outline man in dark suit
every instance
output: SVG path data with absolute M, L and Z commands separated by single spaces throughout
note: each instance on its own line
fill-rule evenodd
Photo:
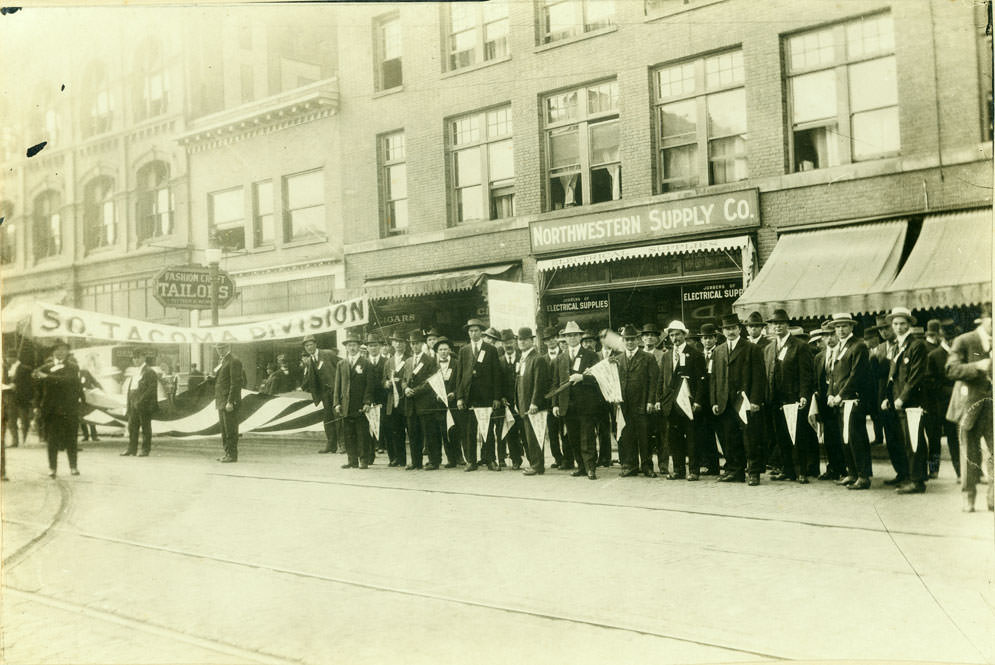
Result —
M 870 488 L 871 465 L 870 448 L 866 431 L 867 404 L 876 401 L 875 381 L 870 369 L 867 346 L 852 334 L 856 322 L 846 313 L 835 313 L 829 321 L 839 340 L 833 357 L 827 390 L 827 407 L 835 410 L 842 436 L 848 469 L 848 475 L 836 483 L 854 490 L 865 490 Z
M 343 418 L 343 436 L 348 458 L 341 468 L 355 468 L 366 469 L 373 455 L 372 445 L 369 434 L 369 425 L 366 414 L 372 404 L 374 387 L 377 378 L 368 359 L 360 355 L 359 350 L 361 335 L 350 331 L 345 338 L 346 357 L 338 364 L 333 396 L 335 416 Z
M 69 353 L 68 345 L 64 341 L 58 340 L 53 349 L 53 359 L 32 373 L 32 378 L 37 382 L 40 391 L 38 416 L 43 425 L 44 436 L 46 441 L 49 466 L 49 476 L 55 478 L 57 469 L 57 454 L 60 449 L 66 450 L 72 475 L 79 475 L 77 464 L 77 439 L 81 406 L 84 399 L 77 366 L 67 361 Z
M 927 349 L 922 340 L 914 338 L 910 329 L 915 323 L 915 319 L 906 307 L 896 307 L 886 316 L 891 325 L 896 345 L 896 352 L 891 362 L 887 381 L 878 397 L 882 412 L 894 410 L 904 445 L 904 453 L 908 463 L 907 475 L 908 481 L 895 490 L 900 494 L 923 493 L 928 475 L 928 445 L 924 435 L 925 420 L 921 416 L 925 401 Z M 912 422 L 916 429 L 911 431 L 907 409 L 920 409 L 919 423 Z
M 35 397 L 35 383 L 32 374 L 32 368 L 24 363 L 16 353 L 8 352 L 4 368 L 3 383 L 10 386 L 5 392 L 5 410 L 3 420 L 3 441 L 6 442 L 6 433 L 9 429 L 14 441 L 10 447 L 18 447 L 21 440 L 26 441 L 32 419 L 33 404 Z
M 446 411 L 437 412 L 437 417 L 439 425 L 443 432 L 443 444 L 447 461 L 444 468 L 453 468 L 463 463 L 462 445 L 463 437 L 462 421 L 464 416 L 457 407 L 456 394 L 458 387 L 460 374 L 458 360 L 452 353 L 452 343 L 446 336 L 439 336 L 435 344 L 435 356 L 437 364 L 437 371 L 442 375 L 447 397 L 446 406 L 453 419 L 453 426 L 450 430 L 447 426 Z
M 395 331 L 390 337 L 392 352 L 386 359 L 382 376 L 386 399 L 383 421 L 384 429 L 382 436 L 385 440 L 390 467 L 406 466 L 406 434 L 405 399 L 402 383 L 404 367 L 409 356 L 405 339 L 400 332 Z
M 554 415 L 551 403 L 547 413 L 547 432 L 550 443 L 550 451 L 553 457 L 554 461 L 549 468 L 573 468 L 572 460 L 565 459 L 561 447 L 561 443 L 567 440 L 561 436 L 562 430 L 562 422 L 560 418 Z M 546 366 L 546 370 L 551 382 L 555 372 L 556 360 L 560 353 L 558 341 L 558 329 L 554 326 L 549 326 L 543 330 L 542 339 L 545 350 L 539 349 L 542 361 Z
M 700 387 L 705 371 L 704 355 L 686 342 L 688 330 L 682 321 L 676 320 L 667 325 L 667 333 L 671 343 L 671 349 L 664 353 L 661 363 L 658 394 L 658 409 L 667 423 L 667 437 L 672 460 L 673 472 L 667 475 L 667 479 L 697 481 L 700 473 L 701 462 L 696 444 L 694 418 L 703 417 Z M 686 404 L 680 393 L 686 389 Z M 692 409 L 690 413 L 685 412 L 684 408 Z M 686 472 L 686 464 L 691 466 Z
M 483 322 L 478 319 L 470 319 L 464 327 L 469 337 L 469 343 L 460 349 L 459 362 L 461 371 L 457 395 L 458 408 L 465 413 L 464 455 L 467 463 L 466 471 L 472 471 L 477 469 L 477 447 L 478 431 L 477 416 L 474 409 L 487 409 L 490 415 L 501 407 L 499 364 L 498 353 L 495 347 L 482 341 L 482 334 L 485 329 Z M 483 443 L 481 460 L 492 472 L 501 470 L 495 459 L 496 455 L 493 431 L 488 425 L 488 435 Z
M 808 407 L 808 403 L 814 391 L 812 357 L 807 343 L 789 334 L 789 320 L 785 309 L 776 309 L 767 323 L 772 324 L 775 340 L 767 345 L 763 350 L 767 380 L 767 404 L 776 439 L 776 445 L 781 454 L 780 463 L 781 472 L 772 476 L 772 480 L 795 480 L 803 484 L 809 483 L 807 474 L 812 462 L 809 458 L 810 447 L 803 445 L 801 433 Z M 784 405 L 797 405 L 795 433 L 789 432 Z
M 749 486 L 759 485 L 759 476 L 763 469 L 761 435 L 759 415 L 765 392 L 765 381 L 762 353 L 756 346 L 742 338 L 739 319 L 735 314 L 723 316 L 722 329 L 726 342 L 716 347 L 713 359 L 713 371 L 710 382 L 710 401 L 713 414 L 721 419 L 722 440 L 726 458 L 725 470 L 718 480 L 724 482 L 742 482 L 749 476 Z M 743 409 L 747 411 L 745 424 L 739 412 Z
M 695 413 L 695 443 L 698 459 L 705 468 L 703 474 L 718 476 L 720 472 L 719 452 L 716 440 L 717 436 L 721 437 L 720 419 L 710 409 L 710 388 L 714 365 L 714 352 L 718 342 L 717 330 L 713 323 L 708 322 L 701 325 L 698 336 L 702 349 L 702 376 L 695 401 L 702 406 L 700 414 Z
M 595 420 L 597 412 L 599 390 L 596 379 L 585 371 L 598 362 L 597 352 L 582 348 L 580 342 L 583 332 L 574 321 L 570 321 L 564 329 L 568 350 L 558 357 L 555 367 L 554 386 L 570 384 L 553 397 L 554 414 L 563 419 L 566 425 L 570 451 L 578 468 L 572 475 L 577 477 L 586 475 L 592 480 L 596 480 L 597 452 L 595 434 Z
M 625 424 L 618 442 L 622 477 L 636 476 L 640 470 L 648 477 L 656 477 L 649 445 L 646 415 L 654 409 L 658 380 L 658 368 L 656 360 L 651 354 L 638 348 L 640 333 L 633 325 L 626 325 L 621 329 L 626 351 L 609 357 L 609 362 L 615 362 L 618 367 L 622 399 L 621 409 Z M 614 410 L 615 406 L 609 403 L 608 408 Z
M 844 452 L 839 420 L 835 409 L 830 408 L 827 403 L 829 380 L 839 339 L 835 331 L 823 326 L 809 334 L 813 338 L 819 338 L 822 347 L 813 360 L 814 387 L 813 394 L 813 403 L 809 405 L 809 420 L 813 427 L 818 423 L 822 424 L 824 445 L 826 449 L 827 463 L 826 471 L 820 475 L 817 479 L 836 481 L 847 476 L 847 466 Z
M 441 464 L 442 442 L 442 432 L 439 426 L 437 415 L 443 407 L 428 381 L 437 371 L 436 359 L 426 351 L 423 333 L 417 329 L 410 332 L 408 340 L 412 355 L 405 361 L 402 383 L 405 399 L 405 412 L 410 441 L 410 463 L 405 470 L 423 469 L 423 453 L 427 451 L 429 459 L 428 465 L 424 466 L 425 470 L 437 470 Z
M 539 441 L 532 424 L 530 416 L 537 414 L 549 408 L 549 401 L 546 395 L 551 388 L 551 376 L 548 363 L 541 357 L 534 343 L 534 336 L 531 328 L 523 327 L 517 332 L 517 339 L 520 352 L 516 377 L 515 405 L 520 416 L 521 427 L 525 444 L 525 452 L 530 468 L 523 471 L 524 476 L 543 475 L 545 468 L 543 441 Z
M 777 441 L 774 419 L 774 411 L 765 403 L 757 414 L 759 437 L 762 442 L 761 454 L 764 466 L 776 472 L 780 471 L 780 463 L 781 455 Z M 762 315 L 757 311 L 752 311 L 744 322 L 744 326 L 746 330 L 745 339 L 755 345 L 763 352 L 770 342 L 767 332 L 767 326 Z
M 959 436 L 957 425 L 945 419 L 951 399 L 954 381 L 946 376 L 945 368 L 952 343 L 960 331 L 953 320 L 947 319 L 940 323 L 941 338 L 937 348 L 928 354 L 927 359 L 926 381 L 927 407 L 930 417 L 926 423 L 929 446 L 929 478 L 936 478 L 939 470 L 941 449 L 941 436 L 945 435 L 952 465 L 959 480 L 961 476 Z
M 226 343 L 217 343 L 215 348 L 220 360 L 213 372 L 215 380 L 215 406 L 218 411 L 224 455 L 217 460 L 223 463 L 233 463 L 238 461 L 239 411 L 241 400 L 241 392 L 244 386 L 245 375 L 241 361 L 232 354 L 230 345 Z
M 654 408 L 647 415 L 647 427 L 650 455 L 656 453 L 658 460 L 660 473 L 666 476 L 669 472 L 669 448 L 667 444 L 667 425 L 666 418 L 655 407 L 659 396 L 654 394 L 653 399 Z M 647 323 L 642 326 L 640 333 L 643 350 L 654 358 L 657 364 L 658 377 L 662 366 L 662 360 L 665 354 L 664 350 L 660 348 L 660 332 L 657 325 L 653 323 Z M 659 386 L 657 385 L 653 387 L 655 393 Z
M 334 411 L 334 393 L 336 376 L 339 362 L 337 355 L 327 350 L 318 350 L 315 336 L 307 335 L 302 342 L 304 351 L 307 355 L 304 361 L 304 373 L 302 381 L 304 390 L 311 394 L 314 405 L 321 403 L 323 410 L 323 424 L 326 437 L 326 445 L 318 453 L 332 453 L 338 450 L 338 433 L 340 428 L 336 427 L 338 420 Z
M 967 512 L 973 511 L 976 494 L 976 486 L 980 479 L 982 458 L 981 443 L 982 437 L 988 450 L 987 462 L 988 474 L 992 479 L 993 461 L 992 385 L 992 307 L 990 302 L 984 304 L 980 317 L 975 322 L 979 326 L 974 330 L 959 336 L 955 339 L 947 359 L 946 371 L 948 377 L 957 381 L 953 389 L 951 402 L 947 415 L 948 419 L 959 423 L 959 437 L 963 447 L 962 460 L 962 490 L 964 502 L 963 509 Z M 988 511 L 995 510 L 994 478 L 988 483 L 987 500 Z
M 872 404 L 867 406 L 877 418 L 885 442 L 891 463 L 896 473 L 895 478 L 884 481 L 885 485 L 901 486 L 907 483 L 909 466 L 905 448 L 905 437 L 903 437 L 897 411 L 891 408 L 881 409 L 882 400 L 879 396 L 886 392 L 894 359 L 898 351 L 898 346 L 890 323 L 883 317 L 877 317 L 876 330 L 882 340 L 873 350 L 869 350 L 869 362 L 870 372 L 875 382 L 876 394 Z
M 155 358 L 141 350 L 135 350 L 132 355 L 133 366 L 136 368 L 135 373 L 125 380 L 126 410 L 128 424 L 129 442 L 127 449 L 120 456 L 148 456 L 151 448 L 151 421 L 158 409 L 157 395 L 158 377 L 152 367 Z M 140 453 L 138 450 L 139 431 L 141 431 L 142 444 Z
M 498 459 L 500 467 L 504 467 L 506 453 L 510 455 L 514 470 L 520 470 L 522 460 L 521 417 L 514 407 L 515 395 L 516 374 L 519 356 L 515 334 L 511 329 L 503 329 L 501 333 L 501 339 L 499 349 L 499 392 L 503 407 L 496 412 L 491 425 L 494 430 L 494 437 L 498 445 Z M 505 409 L 510 409 L 514 418 L 514 425 L 502 438 L 505 428 Z
M 375 332 L 367 337 L 366 342 L 369 354 L 368 359 L 371 365 L 371 370 L 374 379 L 372 408 L 379 419 L 379 441 L 371 442 L 376 452 L 386 452 L 385 437 L 384 408 L 387 402 L 388 394 L 384 384 L 384 373 L 388 357 L 382 352 L 386 347 L 384 340 L 379 332 Z M 368 464 L 374 462 L 372 457 L 368 460 Z

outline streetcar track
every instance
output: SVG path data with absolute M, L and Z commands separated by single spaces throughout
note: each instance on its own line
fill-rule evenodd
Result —
M 761 516 L 640 504 L 625 504 L 591 500 L 550 497 L 521 496 L 481 492 L 419 487 L 407 487 L 310 478 L 298 478 L 244 474 L 211 472 L 207 474 L 222 477 L 310 484 L 332 485 L 357 488 L 414 492 L 544 503 L 558 503 L 562 504 L 675 513 L 695 516 L 736 519 L 750 521 L 768 522 L 820 528 L 870 532 L 885 535 L 889 534 L 945 539 L 955 538 L 968 540 L 987 541 L 988 537 L 957 534 L 944 534 L 914 531 L 892 530 L 880 527 L 819 523 L 806 520 Z

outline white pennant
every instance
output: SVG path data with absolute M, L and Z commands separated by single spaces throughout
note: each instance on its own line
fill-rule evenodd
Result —
M 501 439 L 505 439 L 507 435 L 514 426 L 515 422 L 514 414 L 510 405 L 507 405 L 504 410 L 504 417 L 502 427 L 502 432 Z
M 687 379 L 682 377 L 681 382 L 676 401 L 677 406 L 684 412 L 688 419 L 693 421 L 693 411 L 690 396 L 690 392 Z
M 544 454 L 545 449 L 545 443 L 547 436 L 547 410 L 541 410 L 534 414 L 528 414 L 529 419 L 537 440 Z
M 784 415 L 787 428 L 793 445 L 796 443 L 796 436 L 798 409 L 799 408 L 797 403 L 791 403 L 789 404 L 784 404 L 782 408 Z
M 366 413 L 366 416 L 369 422 L 369 427 L 370 433 L 374 440 L 379 441 L 380 433 L 380 413 L 381 405 L 375 404 L 370 407 Z
M 623 431 L 626 425 L 626 421 L 622 412 L 621 405 L 616 403 L 615 407 L 616 419 L 616 441 L 620 438 Z
M 478 436 L 481 441 L 486 441 L 488 432 L 490 415 L 492 411 L 492 407 L 473 407 L 473 411 L 475 415 L 477 423 L 477 428 Z
M 843 400 L 843 440 L 844 444 L 849 444 L 850 434 L 850 417 L 857 400 L 853 399 L 848 400 Z
M 911 407 L 905 409 L 909 432 L 910 442 L 913 453 L 917 452 L 920 436 L 920 425 L 923 413 L 922 407 Z

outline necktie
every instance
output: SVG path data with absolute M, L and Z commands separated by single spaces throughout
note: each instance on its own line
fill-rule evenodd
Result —
M 677 348 L 675 348 L 674 351 L 673 364 L 675 368 L 679 365 L 680 355 L 680 354 Z

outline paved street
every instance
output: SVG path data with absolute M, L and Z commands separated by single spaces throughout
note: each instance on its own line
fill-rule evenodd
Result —
M 254 439 L 243 442 L 238 465 L 216 464 L 217 441 L 156 441 L 150 458 L 119 458 L 120 440 L 87 445 L 80 458 L 81 477 L 47 478 L 44 451 L 37 443 L 8 451 L 9 482 L 3 485 L 3 540 L 2 663 L 480 663 L 737 662 L 773 659 L 890 659 L 995 663 L 995 554 L 992 512 L 964 514 L 949 462 L 925 495 L 900 497 L 880 487 L 889 470 L 878 461 L 873 491 L 850 493 L 827 483 L 740 485 L 618 478 L 617 466 L 593 482 L 553 470 L 533 479 L 516 472 L 405 471 L 387 468 L 383 457 L 368 471 L 339 469 L 343 456 L 315 454 L 317 441 Z

